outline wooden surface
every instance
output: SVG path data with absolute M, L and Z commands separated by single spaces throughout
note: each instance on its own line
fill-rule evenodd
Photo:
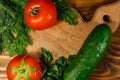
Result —
M 109 25 L 110 25 L 113 32 L 112 39 L 110 43 L 109 47 L 106 53 L 106 54 L 100 63 L 96 68 L 89 78 L 89 80 L 120 80 L 120 28 L 119 23 L 120 19 L 119 10 L 120 11 L 118 6 L 115 6 L 115 5 L 110 8 L 107 7 L 110 5 L 102 7 L 101 6 L 112 3 L 117 0 L 68 0 L 68 1 L 80 14 L 79 19 L 78 17 L 78 22 L 77 26 L 73 26 L 68 24 L 64 22 L 57 22 L 56 25 L 51 28 L 46 30 L 40 31 L 31 32 L 30 35 L 31 38 L 34 44 L 27 47 L 26 48 L 26 52 L 34 57 L 39 60 L 40 54 L 40 48 L 43 47 L 44 47 L 52 52 L 53 52 L 54 58 L 55 59 L 60 56 L 64 56 L 66 57 L 70 54 L 75 54 L 79 50 L 82 45 L 84 41 L 91 31 L 95 26 L 96 25 L 100 23 L 105 23 L 101 17 L 106 14 L 104 12 L 106 12 L 107 11 L 112 20 L 110 23 L 106 23 Z M 0 80 L 7 80 L 6 78 L 5 69 L 7 64 L 10 59 L 7 55 L 1 55 L 0 58 Z M 85 20 L 89 21 L 90 22 L 86 22 Z M 102 14 L 99 12 L 103 12 Z M 115 12 L 116 10 L 117 12 Z M 94 18 L 93 16 L 94 14 Z M 83 19 L 84 17 L 84 21 Z
M 89 80 L 120 80 L 120 24 L 118 28 L 114 33 L 113 33 L 111 41 L 107 51 L 106 54 L 102 60 L 96 68 L 89 78 Z M 103 5 L 104 5 L 115 2 L 115 1 L 119 1 L 117 0 L 93 0 L 95 1 L 91 0 L 80 0 L 72 1 L 74 0 L 69 0 L 69 1 L 79 12 L 85 20 L 90 21 L 92 18 L 97 8 Z M 85 4 L 82 4 L 83 3 Z

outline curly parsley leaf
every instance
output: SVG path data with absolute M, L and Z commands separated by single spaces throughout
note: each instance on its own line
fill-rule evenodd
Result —
M 70 4 L 68 4 L 66 0 L 51 0 L 55 5 L 57 9 L 58 15 L 58 19 L 63 20 L 67 22 L 72 25 L 76 25 L 77 24 L 76 17 L 77 19 L 76 13 L 73 9 L 72 11 L 72 8 Z
M 42 54 L 42 62 L 39 64 L 41 65 L 43 69 L 42 76 L 41 80 L 63 80 L 63 74 L 68 65 L 72 62 L 75 57 L 75 55 L 71 55 L 67 58 L 65 58 L 62 56 L 57 59 L 56 59 L 54 63 L 51 63 L 53 59 L 53 57 L 52 53 L 48 50 L 44 48 L 41 48 Z

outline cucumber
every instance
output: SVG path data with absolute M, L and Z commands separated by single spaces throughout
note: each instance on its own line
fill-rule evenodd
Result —
M 76 57 L 72 62 L 66 69 L 63 76 L 63 80 L 87 80 L 89 76 L 100 61 L 105 53 L 108 47 L 111 37 L 112 33 L 110 27 L 106 24 L 98 24 L 100 25 L 96 26 L 87 38 L 82 46 L 78 52 Z

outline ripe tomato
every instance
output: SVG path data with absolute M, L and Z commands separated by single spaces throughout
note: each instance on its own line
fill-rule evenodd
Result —
M 40 30 L 48 28 L 54 25 L 57 20 L 57 11 L 55 5 L 49 0 L 32 0 L 28 1 L 29 2 L 25 5 L 24 12 L 24 20 L 27 25 L 31 28 L 35 30 Z
M 9 80 L 40 80 L 42 73 L 41 67 L 39 63 L 38 63 L 36 59 L 35 59 L 29 55 L 20 55 L 18 56 L 17 56 L 12 59 L 11 60 L 8 64 L 6 70 L 7 75 L 8 79 Z

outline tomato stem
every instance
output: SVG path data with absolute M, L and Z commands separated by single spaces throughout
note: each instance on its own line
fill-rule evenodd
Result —
M 36 68 L 27 66 L 24 59 L 26 56 L 22 58 L 20 62 L 20 67 L 15 67 L 7 68 L 13 71 L 17 72 L 17 74 L 15 78 L 14 79 L 14 80 L 18 80 L 22 77 L 26 79 L 26 80 L 30 80 L 29 72 L 32 71 L 36 71 L 37 69 Z
M 34 16 L 38 14 L 39 10 L 39 9 L 40 8 L 36 7 L 34 8 L 33 8 L 31 12 L 31 16 Z
M 19 70 L 20 73 L 25 73 L 26 70 L 24 69 Z

